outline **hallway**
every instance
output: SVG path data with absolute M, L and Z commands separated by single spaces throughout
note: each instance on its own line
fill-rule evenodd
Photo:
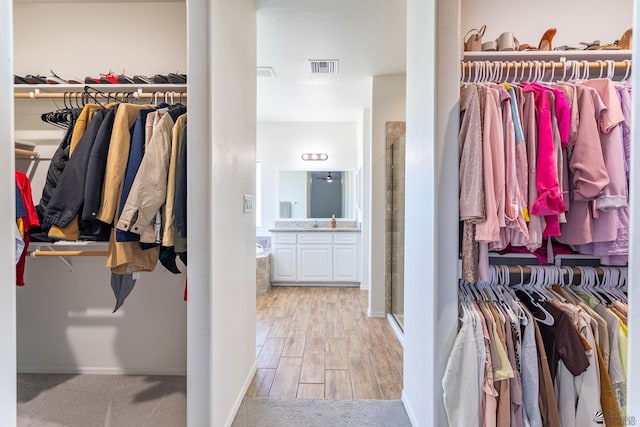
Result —
M 324 287 L 274 287 L 268 294 L 257 297 L 257 326 L 256 345 L 258 370 L 246 396 L 297 399 L 369 399 L 400 400 L 402 390 L 402 348 L 387 320 L 367 317 L 367 292 L 356 288 Z

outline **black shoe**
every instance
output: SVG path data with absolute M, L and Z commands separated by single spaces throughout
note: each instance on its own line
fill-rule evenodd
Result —
M 156 84 L 168 84 L 169 82 L 168 78 L 164 75 L 157 74 L 153 76 L 153 83 Z
M 167 77 L 169 83 L 176 84 L 186 84 L 187 82 L 187 78 L 186 74 L 183 74 L 169 73 Z
M 23 78 L 27 83 L 28 84 L 46 84 L 46 77 L 38 75 L 27 75 Z

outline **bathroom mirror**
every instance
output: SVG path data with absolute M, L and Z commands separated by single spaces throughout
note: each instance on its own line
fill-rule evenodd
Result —
M 294 171 L 280 170 L 278 176 L 278 193 L 277 218 L 282 219 L 331 218 L 333 214 L 337 218 L 354 218 L 354 212 L 355 195 L 354 175 L 352 171 Z

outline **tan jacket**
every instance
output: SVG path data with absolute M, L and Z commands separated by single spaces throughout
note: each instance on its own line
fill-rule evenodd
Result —
M 101 221 L 108 224 L 113 223 L 115 215 L 121 195 L 122 189 L 130 146 L 131 134 L 130 130 L 137 118 L 138 112 L 142 109 L 154 108 L 152 105 L 121 104 L 118 108 L 114 121 L 110 142 L 103 186 L 101 207 L 96 218 Z
M 175 246 L 177 234 L 177 230 L 175 222 L 174 209 L 174 203 L 176 184 L 176 176 L 178 159 L 184 133 L 186 126 L 186 121 L 187 115 L 186 113 L 178 117 L 172 129 L 172 138 L 171 151 L 168 174 L 167 191 L 163 218 L 164 222 L 163 226 L 162 245 L 166 247 L 170 247 Z
M 154 131 L 150 141 L 145 149 L 145 153 L 120 217 L 116 224 L 118 229 L 139 234 L 147 227 L 152 225 L 156 214 L 165 201 L 167 188 L 169 166 L 171 154 L 173 119 L 170 114 L 164 114 Z

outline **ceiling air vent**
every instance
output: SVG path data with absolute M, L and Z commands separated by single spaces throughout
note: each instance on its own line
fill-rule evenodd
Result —
M 266 66 L 258 66 L 256 69 L 257 73 L 257 77 L 259 77 L 270 78 L 275 77 L 275 72 L 273 68 L 274 67 Z
M 311 67 L 311 74 L 321 74 L 338 75 L 338 66 L 339 60 L 309 60 Z

